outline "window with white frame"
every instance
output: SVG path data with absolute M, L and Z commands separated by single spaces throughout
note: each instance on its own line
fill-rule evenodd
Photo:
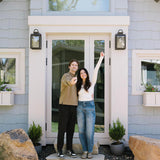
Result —
M 110 12 L 111 10 L 111 0 L 48 0 L 48 11 L 57 12 L 66 12 L 64 13 L 71 12 L 73 13 L 78 12 L 85 12 L 87 13 L 92 12 L 96 13 L 94 12 Z
M 24 94 L 25 92 L 25 50 L 23 49 L 0 49 L 0 80 L 4 82 L 8 87 L 12 88 L 15 94 Z
M 160 50 L 133 50 L 132 55 L 132 94 L 135 95 L 142 95 L 142 94 L 144 90 L 144 85 L 148 84 L 152 84 L 154 86 L 158 88 L 160 88 Z

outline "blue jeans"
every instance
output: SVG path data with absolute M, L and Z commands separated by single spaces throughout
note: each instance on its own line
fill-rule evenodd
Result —
M 83 151 L 93 152 L 94 138 L 94 134 L 95 118 L 95 106 L 94 101 L 80 101 L 78 102 L 77 113 L 77 120 L 79 132 L 79 136 L 82 146 Z

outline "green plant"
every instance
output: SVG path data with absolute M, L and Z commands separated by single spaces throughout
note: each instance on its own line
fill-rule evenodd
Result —
M 125 128 L 124 127 L 119 120 L 118 118 L 116 122 L 113 121 L 113 125 L 109 128 L 109 136 L 110 136 L 112 140 L 116 141 L 116 144 L 120 144 L 120 140 L 122 139 L 125 134 Z
M 31 124 L 28 131 L 28 135 L 29 137 L 32 141 L 35 146 L 36 146 L 41 139 L 42 133 L 42 127 L 39 125 L 35 125 L 34 121 L 33 124 Z
M 6 86 L 7 82 L 3 81 L 0 81 L 0 91 L 12 91 L 12 89 L 7 87 L 7 84 Z
M 158 92 L 158 88 L 154 87 L 151 83 L 147 83 L 144 85 L 145 89 L 144 92 Z

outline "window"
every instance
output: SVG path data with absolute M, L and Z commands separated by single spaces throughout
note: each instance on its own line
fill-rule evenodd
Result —
M 82 12 L 87 12 L 85 13 L 92 12 L 92 13 L 99 12 L 110 12 L 111 8 L 110 10 L 111 3 L 110 5 L 111 1 L 109 0 L 48 0 L 48 9 L 49 11 L 60 12 L 58 13 L 63 12 L 65 12 L 65 14 L 69 13 Z
M 24 94 L 25 92 L 25 60 L 24 56 L 25 54 L 25 50 L 23 49 L 0 49 L 0 79 L 6 83 L 8 87 L 12 88 L 12 89 L 15 93 L 16 94 Z
M 155 86 L 159 86 L 160 84 L 160 60 L 156 59 L 158 60 L 151 59 L 149 60 L 142 60 L 141 63 L 141 79 L 142 85 L 148 83 L 149 83 Z
M 3 81 L 7 84 L 15 84 L 16 82 L 15 74 L 16 66 L 16 58 L 0 58 L 0 75 L 1 81 Z
M 134 50 L 132 53 L 132 94 L 135 95 L 140 95 L 143 93 L 144 89 L 144 85 L 147 83 L 149 83 L 159 88 L 160 88 L 160 50 Z

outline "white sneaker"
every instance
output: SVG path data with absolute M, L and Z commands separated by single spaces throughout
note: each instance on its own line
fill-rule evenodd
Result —
M 82 159 L 86 159 L 87 157 L 87 153 L 89 152 L 85 151 L 84 151 L 81 157 Z
M 88 159 L 92 159 L 93 158 L 92 153 L 88 153 Z
M 63 151 L 59 151 L 58 153 L 58 157 L 63 158 L 64 158 L 64 156 L 62 152 Z

